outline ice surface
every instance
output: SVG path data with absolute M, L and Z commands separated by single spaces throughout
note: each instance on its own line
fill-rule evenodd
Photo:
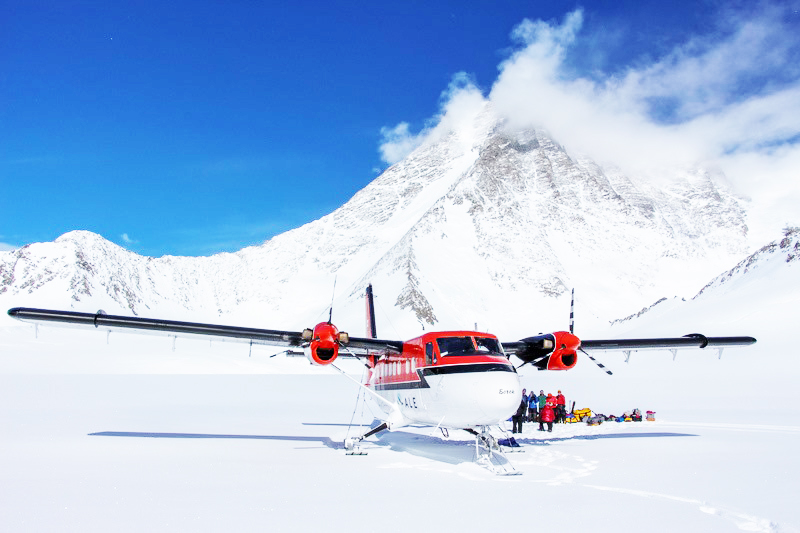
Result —
M 584 357 L 573 371 L 561 373 L 522 369 L 521 383 L 530 390 L 564 390 L 568 402 L 610 415 L 635 408 L 656 411 L 656 422 L 555 425 L 553 433 L 541 433 L 528 423 L 519 439 L 526 451 L 508 456 L 522 476 L 500 477 L 475 464 L 472 436 L 452 430 L 448 438 L 433 428 L 412 428 L 380 434 L 365 441 L 366 456 L 346 456 L 340 443 L 369 425 L 379 410 L 358 400 L 358 386 L 329 370 L 313 368 L 302 358 L 270 357 L 271 348 L 178 339 L 173 349 L 171 338 L 40 327 L 36 338 L 34 328 L 6 319 L 0 326 L 0 522 L 4 531 L 218 531 L 222 530 L 359 531 L 542 529 L 549 531 L 799 531 L 795 510 L 800 474 L 800 426 L 796 420 L 800 366 L 791 335 L 797 316 L 797 266 L 773 255 L 692 301 L 671 300 L 593 337 L 683 334 L 699 330 L 710 335 L 755 335 L 760 341 L 752 347 L 726 349 L 719 360 L 716 351 L 680 351 L 675 361 L 669 351 L 633 352 L 629 364 L 617 353 L 596 354 L 616 374 L 609 378 Z M 353 361 L 342 364 L 355 376 L 361 368 Z

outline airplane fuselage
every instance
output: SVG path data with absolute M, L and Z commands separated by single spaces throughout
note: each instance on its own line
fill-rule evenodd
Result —
M 402 352 L 371 359 L 371 370 L 366 384 L 389 403 L 379 403 L 392 420 L 392 412 L 401 414 L 403 419 L 394 421 L 394 425 L 420 424 L 462 429 L 495 425 L 511 416 L 518 408 L 521 398 L 520 381 L 515 369 L 504 354 L 496 337 L 489 334 L 470 331 L 430 333 L 404 343 Z

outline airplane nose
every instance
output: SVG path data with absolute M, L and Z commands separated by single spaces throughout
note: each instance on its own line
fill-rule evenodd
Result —
M 479 386 L 480 392 L 474 396 L 478 401 L 478 407 L 483 414 L 489 425 L 501 420 L 505 420 L 515 413 L 521 401 L 521 390 L 518 374 L 510 372 L 490 372 L 483 375 Z

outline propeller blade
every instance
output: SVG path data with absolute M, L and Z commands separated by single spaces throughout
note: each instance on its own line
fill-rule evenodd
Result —
M 574 287 L 572 290 L 570 313 L 569 330 L 570 334 L 574 334 Z
M 580 351 L 590 358 L 596 365 L 602 369 L 609 375 L 613 375 L 613 373 L 609 370 L 601 363 L 598 361 L 592 356 L 589 353 L 582 349 L 580 349 Z

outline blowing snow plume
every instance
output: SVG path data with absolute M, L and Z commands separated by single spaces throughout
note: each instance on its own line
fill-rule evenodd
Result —
M 448 130 L 461 117 L 474 113 L 478 99 L 488 101 L 511 129 L 542 129 L 575 155 L 583 154 L 602 164 L 619 167 L 630 173 L 664 179 L 674 175 L 675 170 L 701 166 L 722 170 L 738 192 L 754 200 L 751 228 L 755 243 L 771 238 L 780 226 L 796 221 L 796 205 L 800 197 L 800 143 L 800 72 L 796 61 L 800 48 L 799 18 L 789 6 L 761 4 L 757 11 L 727 11 L 719 13 L 717 26 L 707 34 L 693 36 L 657 57 L 637 57 L 606 72 L 596 65 L 586 65 L 585 53 L 589 48 L 597 56 L 610 56 L 614 50 L 603 48 L 596 30 L 585 24 L 584 10 L 569 12 L 561 23 L 524 20 L 511 33 L 513 46 L 486 98 L 466 74 L 459 74 L 443 96 L 440 113 L 418 134 L 412 134 L 407 123 L 385 131 L 381 150 L 387 162 L 395 162 L 411 150 Z

